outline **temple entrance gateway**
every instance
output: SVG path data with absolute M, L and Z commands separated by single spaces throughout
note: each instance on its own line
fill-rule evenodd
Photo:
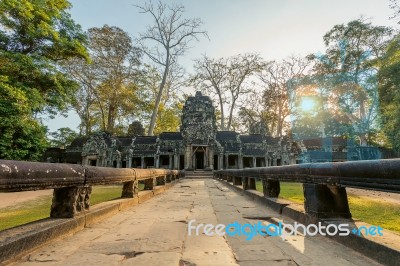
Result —
M 192 149 L 192 165 L 193 169 L 197 170 L 201 170 L 206 168 L 207 166 L 208 150 L 207 146 L 193 146 Z

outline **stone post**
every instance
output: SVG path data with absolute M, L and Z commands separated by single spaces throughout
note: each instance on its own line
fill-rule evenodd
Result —
M 235 177 L 237 176 L 233 177 L 233 185 L 242 185 L 242 178 L 240 177 Z
M 280 192 L 280 183 L 278 180 L 274 180 L 263 178 L 262 180 L 263 186 L 263 190 L 264 196 L 269 197 L 278 197 Z
M 155 178 L 150 178 L 145 180 L 144 181 L 144 190 L 153 190 L 157 184 L 157 179 Z
M 131 181 L 123 183 L 123 188 L 121 197 L 124 198 L 133 198 L 138 196 L 139 187 L 138 185 L 138 181 L 136 180 L 132 181 Z
M 247 177 L 242 177 L 242 186 L 243 190 L 248 190 L 249 178 Z
M 256 178 L 249 178 L 248 181 L 248 189 L 252 190 L 256 190 Z
M 305 198 L 304 205 L 305 211 L 312 216 L 319 218 L 336 218 L 340 217 L 345 218 L 351 218 L 351 214 L 350 212 L 346 190 L 344 187 L 339 187 L 334 185 L 314 184 L 307 183 L 303 184 L 304 198 Z
M 76 186 L 70 187 L 58 188 L 54 189 L 51 208 L 50 217 L 55 218 L 71 218 L 80 213 L 81 212 L 88 211 L 90 206 L 90 195 L 92 190 L 92 186 Z

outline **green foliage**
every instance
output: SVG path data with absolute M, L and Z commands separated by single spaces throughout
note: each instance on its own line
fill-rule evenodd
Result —
M 122 122 L 133 113 L 137 113 L 141 102 L 138 95 L 138 87 L 136 84 L 140 74 L 139 68 L 140 64 L 141 54 L 140 50 L 132 44 L 132 40 L 126 32 L 117 27 L 105 25 L 100 28 L 92 28 L 88 30 L 88 44 L 90 56 L 90 62 L 75 59 L 63 61 L 63 65 L 67 72 L 73 77 L 80 87 L 74 95 L 72 105 L 75 110 L 81 118 L 81 134 L 87 135 L 96 130 L 107 131 L 111 133 L 118 134 L 126 133 L 126 129 L 127 125 Z
M 385 54 L 378 63 L 380 65 L 380 69 L 378 73 L 380 104 L 380 108 L 381 112 L 383 129 L 387 136 L 390 144 L 395 150 L 400 150 L 400 108 L 399 110 L 400 102 L 400 36 L 396 36 L 390 44 Z
M 54 132 L 50 132 L 50 137 L 51 135 L 52 139 L 50 139 L 51 146 L 55 147 L 64 148 L 69 145 L 70 145 L 73 140 L 78 137 L 78 133 L 68 127 L 63 127 Z
M 58 61 L 64 59 L 74 57 L 86 58 L 85 36 L 81 31 L 80 26 L 75 24 L 66 11 L 70 6 L 69 2 L 64 0 L 43 1 L 39 0 L 26 1 L 8 0 L 1 0 L 0 5 L 0 117 L 2 122 L 0 128 L 0 158 L 23 160 L 37 160 L 44 149 L 47 145 L 45 136 L 46 128 L 42 126 L 40 122 L 35 119 L 36 114 L 43 112 L 53 115 L 60 111 L 66 110 L 69 98 L 76 88 L 75 83 L 59 70 Z

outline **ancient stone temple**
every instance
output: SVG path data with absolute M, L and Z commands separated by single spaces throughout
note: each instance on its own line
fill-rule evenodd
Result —
M 341 137 L 330 137 L 298 140 L 294 141 L 287 137 L 277 138 L 266 135 L 265 127 L 259 123 L 252 125 L 249 130 L 251 134 L 242 135 L 234 131 L 217 131 L 215 110 L 210 98 L 198 92 L 193 96 L 188 98 L 185 103 L 182 114 L 180 132 L 164 132 L 156 136 L 146 136 L 134 134 L 130 136 L 113 136 L 109 133 L 101 132 L 94 134 L 89 137 L 80 137 L 76 139 L 65 149 L 51 148 L 46 151 L 43 160 L 50 162 L 61 162 L 106 167 L 127 168 L 161 168 L 195 170 L 236 169 L 251 167 L 264 167 L 303 163 L 326 162 L 336 162 L 354 160 L 365 160 L 397 157 L 377 147 L 362 147 Z
M 122 168 L 161 168 L 195 170 L 203 170 L 226 169 L 294 164 L 298 155 L 299 149 L 296 144 L 285 138 L 275 138 L 267 136 L 261 130 L 256 134 L 242 135 L 234 131 L 217 131 L 215 109 L 210 98 L 197 91 L 196 95 L 188 98 L 185 103 L 182 114 L 180 132 L 164 132 L 156 136 L 117 137 L 103 132 L 95 134 L 89 137 L 82 137 L 75 139 L 65 151 L 60 161 L 71 163 Z M 51 157 L 47 160 L 52 161 Z

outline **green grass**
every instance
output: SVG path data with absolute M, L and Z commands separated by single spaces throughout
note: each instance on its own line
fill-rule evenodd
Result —
M 383 202 L 378 199 L 349 195 L 348 197 L 350 210 L 354 219 L 358 219 L 364 222 L 374 225 L 378 225 L 385 229 L 400 232 L 400 208 L 399 204 Z M 304 198 L 302 184 L 298 183 L 281 182 L 280 185 L 281 188 L 279 198 L 290 200 L 297 203 L 304 203 Z M 260 181 L 256 183 L 256 189 L 262 192 L 262 183 Z
M 52 196 L 42 196 L 35 200 L 16 205 L 16 206 L 0 209 L 0 230 L 8 229 L 13 227 L 31 222 L 49 217 L 50 213 L 51 201 Z M 94 205 L 103 202 L 118 198 L 121 196 L 122 188 L 120 185 L 116 186 L 109 186 L 105 187 L 101 186 L 94 187 L 90 199 L 91 205 Z

